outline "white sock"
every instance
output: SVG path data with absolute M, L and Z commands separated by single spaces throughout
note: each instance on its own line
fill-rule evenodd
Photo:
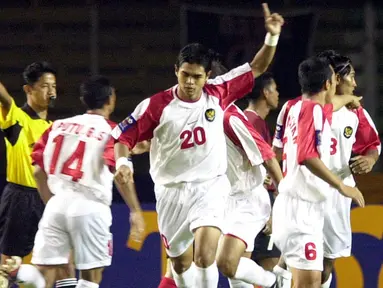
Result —
M 206 268 L 201 268 L 196 266 L 195 281 L 194 283 L 195 287 L 202 288 L 216 288 L 218 285 L 219 278 L 219 274 L 216 262 L 213 263 L 213 264 Z
M 185 271 L 181 274 L 177 274 L 174 269 L 173 266 L 172 264 L 171 266 L 172 271 L 173 275 L 173 278 L 178 288 L 190 288 L 194 287 L 195 267 L 195 265 L 193 261 L 192 263 L 188 270 Z
M 55 284 L 55 287 L 58 288 L 75 288 L 77 284 L 77 279 L 75 278 L 66 278 L 68 279 L 57 280 Z
M 93 282 L 87 281 L 83 279 L 79 279 L 76 288 L 99 288 L 99 284 Z
M 274 265 L 273 272 L 276 276 L 277 274 L 277 281 L 279 286 L 285 288 L 291 288 L 291 285 L 292 273 L 287 270 L 284 269 L 277 265 L 275 267 Z
M 252 284 L 247 283 L 243 281 L 235 279 L 228 279 L 230 288 L 254 288 L 254 285 Z
M 32 284 L 37 288 L 45 288 L 46 284 L 45 279 L 38 269 L 34 265 L 26 264 L 22 264 L 19 269 L 16 277 L 17 281 L 22 282 L 28 284 Z
M 322 287 L 320 288 L 329 288 L 331 284 L 332 280 L 332 272 L 329 276 L 328 280 L 320 286 Z
M 238 265 L 236 273 L 234 279 L 241 280 L 251 284 L 254 284 L 266 287 L 271 287 L 276 281 L 276 276 L 272 272 L 266 271 L 252 260 L 248 258 L 241 257 L 240 261 Z

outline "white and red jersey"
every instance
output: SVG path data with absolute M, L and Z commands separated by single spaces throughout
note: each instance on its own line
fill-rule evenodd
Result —
M 377 131 L 371 118 L 367 111 L 361 107 L 357 109 L 350 110 L 344 107 L 333 113 L 333 120 L 331 125 L 332 133 L 330 152 L 331 155 L 329 168 L 344 181 L 344 183 L 351 186 L 355 186 L 355 180 L 349 167 L 349 163 L 352 153 L 359 155 L 365 155 L 370 150 L 377 150 L 380 154 L 381 144 Z
M 331 104 L 327 105 L 323 108 L 320 104 L 310 100 L 300 100 L 290 107 L 284 128 L 283 143 L 283 168 L 284 178 L 280 183 L 278 189 L 280 194 L 286 194 L 292 197 L 311 202 L 320 202 L 328 199 L 329 185 L 318 177 L 311 173 L 303 164 L 305 160 L 313 158 L 320 158 L 326 166 L 329 166 L 330 151 L 331 131 L 329 120 L 331 118 L 333 106 Z
M 232 104 L 226 110 L 224 116 L 224 129 L 226 137 L 228 161 L 228 166 L 227 175 L 232 187 L 231 194 L 244 193 L 250 193 L 259 187 L 263 188 L 263 184 L 266 173 L 266 169 L 261 165 L 264 161 L 272 159 L 275 155 L 270 146 L 256 130 L 248 120 L 245 115 L 236 105 Z
M 56 195 L 67 192 L 68 190 L 85 194 L 95 200 L 110 205 L 112 200 L 112 195 L 113 175 L 109 169 L 115 166 L 113 149 L 114 143 L 114 139 L 110 136 L 115 124 L 99 115 L 91 114 L 84 114 L 70 118 L 55 121 L 51 127 L 46 131 L 35 145 L 32 154 L 33 165 L 39 165 L 48 174 L 48 185 L 52 193 Z
M 223 110 L 231 103 L 247 94 L 252 90 L 254 83 L 254 78 L 249 64 L 245 64 L 232 70 L 225 74 L 208 81 L 204 87 L 200 99 L 194 102 L 185 102 L 177 96 L 177 85 L 165 91 L 159 93 L 141 102 L 132 113 L 113 130 L 112 136 L 120 142 L 126 145 L 131 149 L 139 142 L 151 139 L 150 156 L 150 173 L 155 184 L 162 185 L 184 182 L 200 182 L 215 178 L 219 175 L 225 174 L 227 166 L 225 138 L 223 128 Z

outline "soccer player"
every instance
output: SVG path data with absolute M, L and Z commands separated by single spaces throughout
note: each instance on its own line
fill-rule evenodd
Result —
M 264 227 L 270 216 L 271 206 L 267 191 L 263 185 L 267 170 L 276 184 L 282 180 L 282 173 L 275 155 L 270 146 L 256 131 L 239 108 L 233 104 L 226 109 L 224 117 L 224 128 L 226 136 L 228 155 L 228 169 L 227 174 L 232 187 L 226 206 L 225 216 L 224 235 L 220 243 L 217 259 L 217 263 L 220 270 L 229 279 L 231 287 L 251 287 L 255 284 L 264 287 L 276 287 L 276 277 L 273 273 L 266 271 L 249 258 L 254 247 L 254 240 L 257 235 Z
M 32 158 L 35 166 L 34 173 L 39 191 L 42 198 L 47 204 L 36 235 L 32 261 L 46 277 L 44 285 L 36 288 L 50 287 L 54 284 L 48 276 L 50 271 L 60 267 L 65 268 L 73 248 L 76 268 L 80 271 L 80 278 L 76 288 L 98 288 L 101 281 L 103 268 L 111 264 L 112 248 L 112 237 L 109 229 L 112 222 L 111 210 L 113 174 L 115 165 L 113 148 L 114 141 L 110 134 L 115 124 L 108 120 L 115 107 L 116 96 L 113 88 L 106 77 L 95 76 L 84 82 L 81 86 L 81 98 L 87 109 L 87 113 L 70 118 L 55 121 L 33 148 Z M 139 240 L 144 227 L 143 217 L 134 187 L 130 182 L 118 187 L 124 199 L 130 208 L 131 232 L 134 239 Z
M 117 161 L 116 180 L 124 183 L 132 178 L 132 164 L 129 160 L 130 152 L 137 142 L 152 138 L 150 151 L 151 175 L 155 184 L 159 229 L 168 254 L 172 260 L 173 276 L 178 287 L 217 287 L 218 279 L 218 272 L 215 261 L 217 247 L 221 232 L 225 202 L 231 187 L 225 174 L 227 164 L 225 139 L 223 128 L 223 110 L 232 102 L 249 93 L 253 87 L 254 79 L 265 71 L 272 60 L 284 18 L 277 14 L 270 14 L 267 4 L 263 4 L 267 34 L 264 45 L 254 58 L 250 64 L 245 64 L 232 70 L 226 74 L 209 81 L 211 66 L 211 58 L 207 49 L 199 44 L 189 44 L 180 51 L 175 68 L 178 84 L 145 100 L 138 105 L 134 112 L 116 127 L 112 134 L 116 139 L 115 150 Z M 193 240 L 195 244 L 193 266 Z
M 331 130 L 330 125 L 333 107 L 332 98 L 335 93 L 336 83 L 335 73 L 328 61 L 321 58 L 311 58 L 302 62 L 299 67 L 299 80 L 302 90 L 302 99 L 293 104 L 288 113 L 283 136 L 283 171 L 285 176 L 278 187 L 279 195 L 276 200 L 273 211 L 273 233 L 274 239 L 292 273 L 295 287 L 321 287 L 321 272 L 323 268 L 323 230 L 326 199 L 332 197 L 331 193 L 341 193 L 345 196 L 354 199 L 359 206 L 364 206 L 364 200 L 360 191 L 356 188 L 345 185 L 339 178 L 328 169 L 330 154 Z M 329 189 L 332 185 L 337 191 Z
M 244 113 L 250 122 L 257 131 L 270 146 L 272 145 L 272 139 L 269 128 L 265 120 L 271 110 L 274 110 L 278 108 L 279 94 L 275 80 L 271 73 L 266 72 L 258 78 L 251 93 L 246 97 L 249 102 L 248 106 L 244 111 Z M 269 246 L 271 239 L 270 235 L 271 229 L 271 216 L 263 232 L 257 235 L 254 245 L 254 250 L 251 257 L 255 261 L 266 270 L 271 271 L 277 264 L 280 256 L 280 252 L 275 245 Z M 273 205 L 277 191 L 276 191 L 275 186 L 271 185 L 269 176 L 267 176 L 265 183 L 269 193 L 271 204 Z
M 11 255 L 24 257 L 32 251 L 34 238 L 44 209 L 44 205 L 36 188 L 30 156 L 33 146 L 51 124 L 47 118 L 49 103 L 56 98 L 56 71 L 48 62 L 36 62 L 26 67 L 23 73 L 24 84 L 23 88 L 27 98 L 26 104 L 19 108 L 4 86 L 0 82 L 0 127 L 4 133 L 6 142 L 7 160 L 7 184 L 2 195 L 0 209 L 0 239 L 1 263 L 4 264 Z
M 370 172 L 379 157 L 381 147 L 380 140 L 374 124 L 367 111 L 361 107 L 357 109 L 348 109 L 344 107 L 333 113 L 331 128 L 332 132 L 330 156 L 330 170 L 342 179 L 345 184 L 352 186 L 356 185 L 352 172 L 358 174 L 362 174 Z M 349 257 L 351 254 L 352 233 L 350 219 L 351 203 L 351 199 L 333 191 L 326 204 L 324 227 L 324 269 L 322 273 L 322 288 L 329 288 L 331 283 L 332 277 L 333 263 L 335 259 L 342 257 Z M 355 72 L 351 60 L 347 57 L 341 55 L 332 50 L 328 50 L 319 54 L 318 57 L 324 57 L 328 59 L 334 69 L 336 76 L 336 91 L 337 97 L 342 97 L 342 95 L 352 95 L 356 87 Z M 349 166 L 350 158 L 353 163 Z

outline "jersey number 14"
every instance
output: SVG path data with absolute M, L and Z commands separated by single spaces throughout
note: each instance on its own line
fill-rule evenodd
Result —
M 77 147 L 70 157 L 64 162 L 60 173 L 65 175 L 72 176 L 72 181 L 77 182 L 81 179 L 83 175 L 83 171 L 81 171 L 85 148 L 86 143 L 84 141 L 80 141 Z M 53 143 L 55 143 L 55 148 L 53 153 L 52 160 L 50 166 L 50 174 L 55 174 L 56 170 L 56 167 L 61 150 L 63 143 L 64 139 L 64 135 L 58 135 L 53 139 Z M 69 167 L 77 160 L 77 164 L 74 169 Z

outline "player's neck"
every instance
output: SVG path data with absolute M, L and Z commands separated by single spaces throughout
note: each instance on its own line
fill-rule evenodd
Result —
M 311 95 L 305 94 L 302 95 L 302 99 L 307 99 L 318 103 L 322 106 L 324 106 L 326 104 L 325 101 L 325 94 L 321 92 L 316 94 L 309 96 Z
M 109 115 L 111 115 L 106 111 L 102 109 L 96 109 L 92 110 L 87 110 L 87 114 L 99 115 L 100 116 L 104 117 L 105 119 L 109 119 Z
M 268 105 L 266 101 L 261 100 L 253 103 L 249 103 L 248 107 L 246 109 L 254 112 L 260 117 L 263 119 L 266 119 L 270 111 L 270 107 Z

